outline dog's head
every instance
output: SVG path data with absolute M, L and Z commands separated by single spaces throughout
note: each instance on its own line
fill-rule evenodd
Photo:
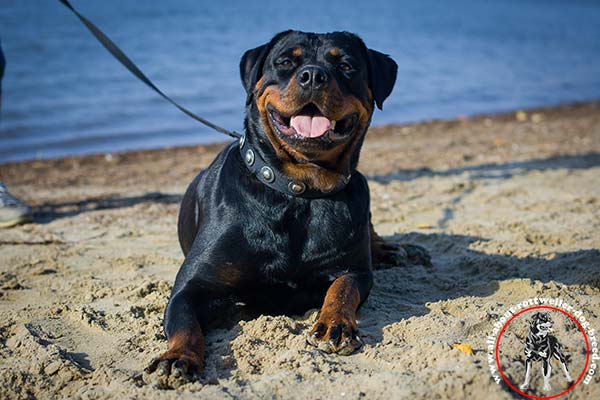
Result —
M 529 321 L 531 331 L 535 334 L 539 336 L 545 336 L 552 331 L 553 325 L 553 321 L 548 313 L 542 312 L 538 312 L 533 315 Z
M 278 162 L 284 173 L 322 190 L 331 189 L 356 168 L 359 152 L 375 106 L 381 108 L 385 99 L 389 96 L 395 83 L 397 67 L 396 63 L 386 55 L 367 48 L 361 39 L 353 34 L 345 32 L 321 34 L 287 31 L 275 36 L 269 43 L 248 51 L 243 55 L 240 65 L 241 78 L 247 93 L 246 129 L 249 140 L 269 159 Z

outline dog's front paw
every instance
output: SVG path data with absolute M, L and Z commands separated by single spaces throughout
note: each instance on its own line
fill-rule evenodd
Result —
M 519 386 L 519 387 L 521 390 L 525 390 L 528 389 L 529 385 L 528 383 L 524 383 Z
M 322 314 L 311 330 L 307 338 L 307 342 L 323 352 L 330 353 L 337 353 L 343 355 L 349 355 L 361 347 L 363 343 L 359 336 L 355 319 L 335 315 L 328 317 Z
M 391 242 L 382 241 L 376 244 L 376 248 L 372 249 L 373 263 L 375 265 L 399 266 L 416 265 L 421 265 L 427 267 L 432 267 L 431 257 L 426 249 L 417 245 L 393 243 Z
M 154 360 L 144 369 L 145 375 L 144 380 L 148 383 L 156 384 L 161 387 L 170 388 L 176 388 L 184 384 L 197 381 L 199 380 L 199 375 L 203 367 L 203 358 L 197 354 L 189 351 L 169 350 Z

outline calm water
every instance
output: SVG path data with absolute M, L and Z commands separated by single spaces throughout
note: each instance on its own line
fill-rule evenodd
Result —
M 239 82 L 238 61 L 244 50 L 265 43 L 276 32 L 290 28 L 314 31 L 349 30 L 360 34 L 370 47 L 389 53 L 399 64 L 399 76 L 394 93 L 374 119 L 375 125 L 482 113 L 600 98 L 600 1 L 466 0 L 431 0 L 409 1 L 392 0 L 348 1 L 283 1 L 117 0 L 90 1 L 74 0 L 75 6 L 109 34 L 158 86 L 190 109 L 230 129 L 241 130 L 245 95 Z M 125 71 L 57 0 L 0 0 L 0 35 L 8 63 L 4 83 L 3 109 L 0 124 L 0 161 L 214 142 L 225 139 L 180 113 Z

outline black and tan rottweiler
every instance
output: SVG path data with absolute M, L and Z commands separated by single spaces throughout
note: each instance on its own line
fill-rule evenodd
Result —
M 563 353 L 562 346 L 555 336 L 550 334 L 553 328 L 554 323 L 550 316 L 547 312 L 538 312 L 533 315 L 529 321 L 529 329 L 524 347 L 524 351 L 526 358 L 526 375 L 524 381 L 520 386 L 523 391 L 529 387 L 531 376 L 532 363 L 536 361 L 541 361 L 542 365 L 543 379 L 543 390 L 548 392 L 552 389 L 549 382 L 552 369 L 551 362 L 554 357 L 560 362 L 563 372 L 568 383 L 574 382 L 568 371 L 566 358 Z
M 150 364 L 146 371 L 185 380 L 195 379 L 204 366 L 204 335 L 207 325 L 216 318 L 223 304 L 242 302 L 266 313 L 298 314 L 322 305 L 317 321 L 306 340 L 322 351 L 349 354 L 361 346 L 355 316 L 357 308 L 367 297 L 373 282 L 372 264 L 429 264 L 428 252 L 417 246 L 386 243 L 374 232 L 370 220 L 370 202 L 367 181 L 356 169 L 360 151 L 375 106 L 380 108 L 391 92 L 396 79 L 397 65 L 390 57 L 366 47 L 360 38 L 348 32 L 321 34 L 287 31 L 277 35 L 268 43 L 244 53 L 240 65 L 241 78 L 247 93 L 245 136 L 222 151 L 211 165 L 193 180 L 183 197 L 178 223 L 179 241 L 186 258 L 177 275 L 164 318 L 164 326 L 170 349 Z

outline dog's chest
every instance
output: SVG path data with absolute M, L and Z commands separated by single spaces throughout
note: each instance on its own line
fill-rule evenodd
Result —
M 344 272 L 362 267 L 368 260 L 368 218 L 346 203 L 316 199 L 318 200 L 291 202 L 288 206 L 273 210 L 269 216 L 256 219 L 254 232 L 248 232 L 250 241 L 256 248 L 255 268 L 260 272 L 260 277 L 262 281 L 295 285 L 297 281 L 324 280 L 332 279 Z M 259 246 L 253 238 L 260 237 Z
M 526 346 L 532 353 L 532 359 L 538 361 L 544 359 L 550 358 L 552 349 L 550 335 L 540 336 L 530 333 L 527 341 Z M 539 352 L 544 352 L 545 356 L 543 357 L 539 355 Z
M 369 217 L 369 193 L 365 178 L 359 173 L 354 173 L 344 190 L 325 198 L 309 199 L 278 193 L 258 182 L 247 171 L 235 149 L 231 147 L 229 153 L 223 153 L 224 161 L 209 169 L 203 183 L 205 188 L 198 193 L 211 193 L 203 205 L 203 227 L 199 235 L 208 238 L 205 253 L 212 264 L 218 254 L 218 261 L 240 266 L 240 272 L 249 283 L 257 281 L 290 285 L 305 284 L 334 277 L 344 271 L 370 268 Z

